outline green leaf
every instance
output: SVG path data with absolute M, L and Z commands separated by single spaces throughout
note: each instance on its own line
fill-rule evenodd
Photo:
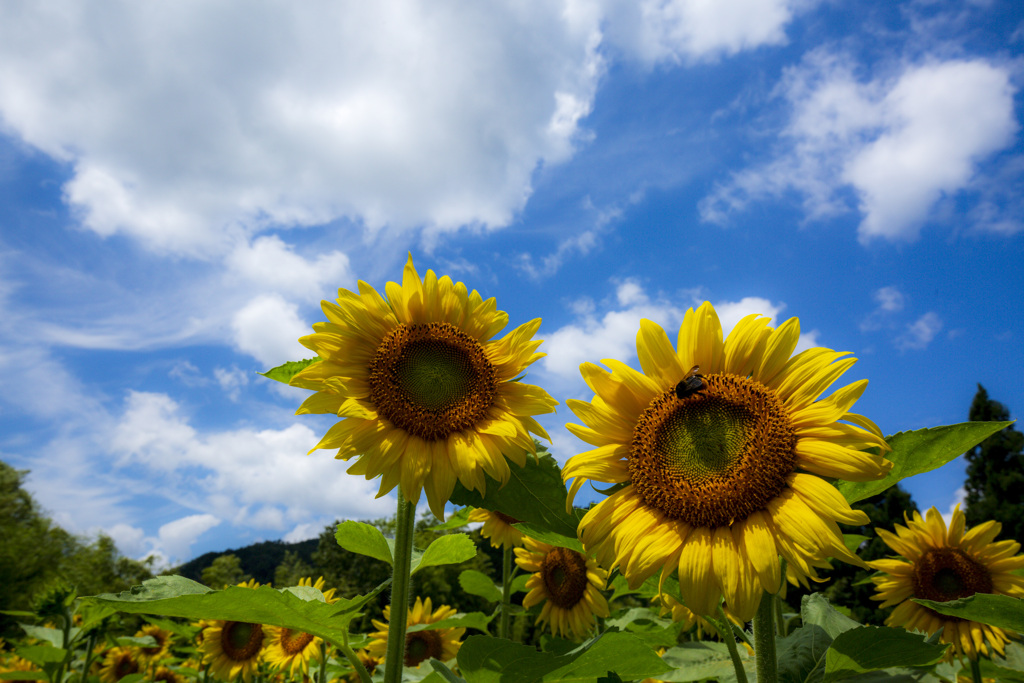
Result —
M 944 645 L 927 643 L 922 636 L 901 629 L 871 626 L 862 626 L 840 633 L 833 641 L 826 655 L 824 683 L 829 683 L 872 671 L 897 667 L 927 666 L 939 662 L 948 646 Z
M 553 457 L 545 455 L 535 460 L 528 456 L 523 468 L 510 464 L 510 478 L 504 486 L 490 477 L 486 477 L 486 495 L 481 495 L 479 491 L 467 489 L 457 482 L 450 500 L 458 505 L 467 505 L 499 511 L 515 519 L 575 539 L 582 511 L 566 512 L 567 491 L 561 477 L 561 470 Z
M 68 655 L 68 651 L 62 648 L 46 645 L 26 645 L 16 648 L 15 653 L 19 656 L 43 668 L 50 664 L 59 664 L 63 662 Z
M 461 508 L 448 517 L 448 520 L 440 524 L 428 527 L 428 531 L 440 531 L 460 528 L 468 524 L 468 518 L 472 511 L 471 507 L 467 506 Z
M 533 647 L 486 636 L 472 636 L 463 643 L 458 655 L 459 670 L 467 683 L 552 683 L 556 681 L 590 683 L 612 671 L 625 680 L 641 679 L 659 675 L 670 669 L 651 648 L 635 637 L 624 633 L 612 632 L 603 634 L 568 653 L 560 655 L 538 651 Z
M 582 553 L 584 552 L 583 547 L 577 537 L 569 537 L 554 531 L 549 530 L 534 524 L 523 522 L 513 524 L 514 527 L 526 535 L 550 545 L 567 548 Z
M 488 625 L 493 617 L 486 615 L 481 612 L 473 612 L 471 613 L 460 613 L 433 623 L 409 625 L 407 628 L 407 633 L 426 630 L 432 630 L 446 628 L 472 628 L 488 634 Z
M 856 553 L 857 551 L 864 542 L 870 540 L 870 537 L 858 534 L 843 534 L 843 540 L 848 550 L 852 553 Z
M 616 628 L 621 631 L 628 632 L 642 640 L 652 647 L 663 647 L 667 648 L 676 645 L 682 623 L 659 617 L 658 611 L 645 607 L 634 607 L 617 613 L 605 621 L 605 627 L 610 628 Z
M 1024 603 L 1021 599 L 1008 596 L 991 594 L 974 594 L 976 595 L 947 602 L 937 602 L 921 599 L 914 599 L 914 601 L 941 614 L 957 617 L 1019 632 L 1024 630 Z
M 117 645 L 121 647 L 154 647 L 158 645 L 154 637 L 146 635 L 148 636 L 121 636 L 114 638 Z
M 511 588 L 511 593 L 528 592 L 526 585 L 532 575 L 528 573 L 523 574 L 519 574 L 514 577 L 512 581 Z
M 204 619 L 226 620 L 279 626 L 309 633 L 339 646 L 347 636 L 348 625 L 358 614 L 357 609 L 385 586 L 387 582 L 377 587 L 370 595 L 340 600 L 332 605 L 317 599 L 304 600 L 294 592 L 277 590 L 267 586 L 253 589 L 231 586 L 218 592 L 179 576 L 160 576 L 119 594 L 103 594 L 82 599 L 111 606 L 121 612 L 176 617 L 193 620 Z
M 46 642 L 55 647 L 59 648 L 63 646 L 63 631 L 60 629 L 30 625 L 29 624 L 19 623 L 19 625 L 29 637 Z M 78 629 L 73 629 L 76 633 L 71 635 L 77 635 Z
M 822 676 L 824 663 L 832 638 L 819 624 L 809 624 L 796 629 L 786 637 L 776 640 L 778 675 L 778 683 L 810 683 L 820 681 Z
M 426 567 L 448 564 L 458 564 L 474 558 L 478 552 L 476 546 L 467 534 L 450 534 L 437 537 L 420 556 L 415 551 L 412 559 L 410 573 L 414 573 L 419 570 Z
M 338 525 L 335 537 L 338 544 L 346 550 L 376 559 L 391 565 L 393 561 L 393 554 L 388 541 L 380 530 L 370 524 L 354 521 L 345 521 Z
M 662 657 L 663 662 L 670 667 L 670 671 L 656 677 L 669 683 L 680 683 L 692 681 L 715 680 L 721 683 L 736 681 L 735 672 L 727 647 L 724 643 L 700 641 L 687 643 L 667 650 Z M 754 660 L 747 655 L 743 647 L 738 651 L 749 681 L 757 681 L 754 672 Z
M 994 678 L 999 681 L 1008 681 L 1014 683 L 1024 683 L 1024 646 L 1018 642 L 1012 641 L 1005 646 L 1005 658 L 996 655 L 989 659 L 981 659 L 982 678 Z
M 432 658 L 429 662 L 434 671 L 447 683 L 468 683 L 449 669 L 444 663 Z
M 481 597 L 492 603 L 499 603 L 502 599 L 502 591 L 488 575 L 476 570 L 469 569 L 461 572 L 459 576 L 459 583 L 465 593 Z
M 813 624 L 821 627 L 833 639 L 842 633 L 862 626 L 857 621 L 845 616 L 832 607 L 827 598 L 819 593 L 813 593 L 802 598 L 800 611 L 802 621 L 805 626 Z
M 7 672 L 0 672 L 0 680 L 48 680 L 49 676 L 44 671 L 11 671 Z
M 288 385 L 291 378 L 306 367 L 321 360 L 320 356 L 308 359 L 299 361 L 290 361 L 271 369 L 264 373 L 256 373 L 268 378 Z
M 882 492 L 903 479 L 941 467 L 995 433 L 1008 426 L 1013 422 L 966 422 L 957 424 L 897 433 L 885 439 L 893 450 L 885 456 L 895 464 L 885 479 L 868 482 L 838 481 L 836 486 L 850 504 Z

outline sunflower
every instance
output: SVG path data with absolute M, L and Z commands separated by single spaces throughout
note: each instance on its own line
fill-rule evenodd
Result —
M 332 587 L 331 589 L 324 590 L 326 584 L 323 576 L 321 576 L 314 582 L 311 577 L 306 577 L 299 580 L 298 586 L 312 587 L 320 590 L 324 597 L 325 601 L 329 604 L 333 604 L 339 600 L 335 595 L 337 589 Z
M 211 673 L 221 680 L 234 682 L 240 674 L 245 683 L 250 683 L 263 655 L 267 639 L 267 628 L 260 624 L 234 621 L 214 620 L 204 620 L 208 625 L 202 630 L 200 648 L 203 654 L 203 663 L 209 665 Z M 258 588 L 260 584 L 251 578 L 248 582 L 238 583 L 239 587 L 254 589 Z
M 787 560 L 787 579 L 795 584 L 818 579 L 816 568 L 828 567 L 829 556 L 862 565 L 845 546 L 837 523 L 865 524 L 866 514 L 852 510 L 840 493 L 822 477 L 864 481 L 883 477 L 893 464 L 866 448 L 889 449 L 876 425 L 864 417 L 848 412 L 868 384 L 865 379 L 837 390 L 827 398 L 815 400 L 856 361 L 830 349 L 814 348 L 791 357 L 799 339 L 799 322 L 794 318 L 772 330 L 768 318 L 754 314 L 743 318 L 724 342 L 719 318 L 710 303 L 686 311 L 675 349 L 661 326 L 643 319 L 636 341 L 641 373 L 616 360 L 604 360 L 611 372 L 589 362 L 581 365 L 581 374 L 596 395 L 590 402 L 572 400 L 567 403 L 585 425 L 566 425 L 575 435 L 597 448 L 572 457 L 563 470 L 563 479 L 572 480 L 568 504 L 587 480 L 614 484 L 614 492 L 585 515 L 580 525 L 584 547 L 595 552 L 602 567 L 618 567 L 633 588 L 661 570 L 663 579 L 677 569 L 682 601 L 697 614 L 712 615 L 723 593 L 730 611 L 744 622 L 753 616 L 765 591 L 775 593 L 781 585 L 779 554 Z
M 140 666 L 127 647 L 112 647 L 105 654 L 104 662 L 99 674 L 99 680 L 103 683 L 116 683 L 125 676 L 140 672 Z
M 531 433 L 550 439 L 532 415 L 553 412 L 556 401 L 541 388 L 515 381 L 531 363 L 545 355 L 535 352 L 541 341 L 531 339 L 540 326 L 540 318 L 523 324 L 500 339 L 493 339 L 508 323 L 507 313 L 497 310 L 493 299 L 483 300 L 479 293 L 428 270 L 422 281 L 409 256 L 401 283 L 387 283 L 385 298 L 364 282 L 359 282 L 359 294 L 340 288 L 337 303 L 321 302 L 328 321 L 314 324 L 315 333 L 298 340 L 321 358 L 294 376 L 290 384 L 315 391 L 296 413 L 329 413 L 341 418 L 313 449 L 338 449 L 337 459 L 358 458 L 347 472 L 371 479 L 382 475 L 378 498 L 400 485 L 404 498 L 416 504 L 424 488 L 431 511 L 443 520 L 445 505 L 458 479 L 466 488 L 485 492 L 485 473 L 503 484 L 511 474 L 503 452 L 522 467 L 526 452 L 536 453 Z
M 548 544 L 529 537 L 523 537 L 525 548 L 515 548 L 516 564 L 525 571 L 533 573 L 526 583 L 527 592 L 522 604 L 525 609 L 544 602 L 539 620 L 548 623 L 551 631 L 565 638 L 582 638 L 595 628 L 595 616 L 608 617 L 609 611 L 607 602 L 601 591 L 605 586 L 608 572 L 598 566 L 595 560 L 573 550 Z
M 368 674 L 373 675 L 377 668 L 383 661 L 383 657 L 378 657 L 371 654 L 365 649 L 361 649 L 355 653 L 366 670 Z M 331 683 L 361 683 L 361 678 L 354 669 L 351 673 L 342 678 L 332 680 Z
M 466 628 L 441 628 L 437 629 L 407 632 L 406 639 L 404 665 L 410 667 L 418 667 L 423 661 L 432 658 L 445 662 L 455 657 L 461 645 L 460 639 L 465 632 Z M 408 613 L 407 625 L 431 624 L 450 617 L 456 614 L 456 609 L 443 604 L 433 611 L 430 597 L 424 600 L 418 597 Z M 373 625 L 379 630 L 368 635 L 373 639 L 366 648 L 366 653 L 381 662 L 386 655 L 388 632 L 388 623 L 372 619 Z M 390 606 L 385 606 L 384 617 L 386 621 L 390 621 Z
M 153 676 L 154 683 L 160 682 L 163 683 L 188 683 L 187 677 L 178 672 L 167 667 L 162 666 L 157 668 Z
M 702 639 L 704 632 L 718 636 L 718 631 L 714 625 L 702 616 L 698 615 L 667 593 L 662 593 L 654 597 L 654 604 L 659 607 L 661 615 L 670 614 L 673 622 L 683 622 L 683 632 L 688 631 L 696 626 L 695 633 L 697 638 Z M 742 622 L 726 610 L 725 614 L 730 621 L 738 626 L 744 626 Z
M 505 549 L 523 545 L 523 534 L 512 525 L 520 521 L 499 511 L 492 511 L 481 508 L 474 508 L 468 518 L 468 522 L 479 522 L 484 523 L 479 532 L 483 537 L 489 539 L 491 546 L 495 548 L 501 547 Z
M 153 624 L 147 624 L 134 635 L 138 637 L 151 636 L 157 644 L 150 646 L 131 647 L 132 653 L 143 670 L 147 670 L 155 663 L 163 659 L 169 652 L 172 640 L 172 633 Z
M 910 600 L 914 598 L 945 602 L 982 592 L 1024 598 L 1024 577 L 1013 572 L 1024 567 L 1024 555 L 1017 555 L 1021 545 L 1013 540 L 993 541 L 1002 529 L 1000 522 L 988 521 L 969 530 L 965 530 L 965 519 L 957 504 L 948 528 L 944 519 L 933 506 L 924 518 L 916 511 L 905 527 L 897 524 L 894 533 L 881 529 L 875 529 L 886 544 L 900 555 L 901 559 L 885 559 L 869 562 L 871 567 L 884 573 L 873 577 L 877 593 L 871 598 L 882 602 L 881 608 L 897 605 L 885 623 L 889 626 L 900 626 L 933 634 L 942 628 L 941 642 L 952 644 L 957 655 L 976 660 L 980 656 L 991 656 L 991 649 L 1003 656 L 1005 644 L 1014 633 L 1000 628 L 938 613 Z

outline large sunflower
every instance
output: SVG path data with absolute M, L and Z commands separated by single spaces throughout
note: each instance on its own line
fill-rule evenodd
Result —
M 872 577 L 877 593 L 872 599 L 882 601 L 881 607 L 896 606 L 885 625 L 899 626 L 932 634 L 942 628 L 941 642 L 953 644 L 957 654 L 972 659 L 991 655 L 990 647 L 1002 655 L 1009 636 L 1013 634 L 1000 628 L 938 613 L 911 600 L 915 598 L 944 602 L 981 593 L 990 593 L 1024 598 L 1024 577 L 1012 572 L 1024 567 L 1024 556 L 1017 554 L 1021 545 L 1013 540 L 993 541 L 1001 530 L 1001 524 L 991 520 L 966 531 L 964 514 L 956 506 L 948 528 L 944 520 L 934 507 L 927 511 L 925 519 L 916 510 L 905 526 L 895 524 L 895 534 L 883 529 L 875 530 L 887 545 L 900 555 L 901 559 L 885 559 L 869 562 L 870 566 L 885 573 Z
M 209 664 L 211 673 L 220 680 L 235 683 L 239 676 L 247 683 L 251 682 L 263 656 L 267 640 L 267 628 L 260 624 L 244 622 L 217 620 L 202 620 L 206 625 L 200 635 L 200 649 L 203 654 L 203 664 Z M 255 590 L 261 584 L 251 579 L 236 585 Z
M 566 638 L 582 638 L 595 629 L 595 616 L 608 617 L 609 611 L 607 602 L 601 591 L 606 586 L 607 572 L 596 564 L 595 560 L 573 550 L 555 546 L 524 536 L 524 548 L 515 548 L 516 562 L 521 569 L 532 573 L 526 584 L 528 592 L 523 601 L 523 608 L 528 609 L 537 604 L 544 603 L 538 620 L 548 623 L 552 632 Z
M 422 662 L 430 658 L 445 662 L 455 657 L 461 646 L 460 638 L 464 635 L 466 628 L 440 628 L 414 631 L 406 633 L 404 665 L 410 667 L 419 667 Z M 446 619 L 457 614 L 455 608 L 441 604 L 436 610 L 432 610 L 431 598 L 422 599 L 418 597 L 408 612 L 407 625 L 430 624 Z M 368 635 L 373 639 L 366 648 L 366 653 L 382 662 L 386 654 L 388 634 L 388 623 L 372 619 L 373 625 L 379 630 Z M 384 619 L 390 621 L 390 605 L 384 608 Z
M 878 428 L 867 418 L 848 412 L 868 384 L 865 379 L 837 390 L 827 398 L 815 400 L 856 361 L 830 349 L 814 348 L 791 357 L 799 339 L 799 322 L 794 318 L 772 330 L 768 318 L 754 314 L 741 319 L 724 342 L 719 318 L 709 302 L 686 312 L 675 349 L 662 327 L 648 320 L 642 320 L 636 343 L 642 374 L 617 360 L 604 360 L 611 372 L 589 362 L 580 366 L 582 375 L 596 395 L 590 403 L 572 400 L 567 403 L 586 426 L 568 424 L 570 431 L 597 448 L 571 458 L 562 472 L 565 480 L 573 479 L 569 502 L 587 480 L 616 484 L 615 492 L 589 511 L 581 522 L 581 539 L 604 567 L 618 567 L 634 588 L 660 570 L 665 577 L 678 568 L 680 590 L 686 606 L 701 615 L 713 614 L 723 593 L 731 613 L 745 621 L 753 617 L 764 591 L 777 592 L 781 583 L 779 554 L 787 560 L 787 579 L 806 584 L 831 557 L 861 564 L 845 546 L 837 522 L 865 524 L 866 514 L 852 510 L 840 493 L 822 477 L 864 481 L 883 477 L 892 464 L 866 448 L 888 449 Z
M 513 526 L 518 520 L 498 511 L 493 511 L 482 508 L 473 508 L 467 521 L 483 523 L 480 532 L 481 536 L 488 539 L 492 547 L 509 549 L 523 544 L 523 534 Z
M 400 484 L 403 497 L 415 503 L 425 488 L 429 507 L 440 518 L 457 479 L 468 488 L 485 492 L 484 473 L 504 483 L 511 474 L 503 452 L 521 466 L 527 452 L 536 452 L 531 433 L 550 438 L 532 415 L 552 412 L 557 402 L 539 387 L 512 381 L 543 354 L 535 352 L 541 341 L 531 339 L 540 326 L 539 318 L 520 326 L 499 339 L 493 339 L 508 323 L 507 313 L 497 310 L 493 299 L 483 300 L 479 293 L 428 270 L 422 281 L 409 257 L 401 284 L 387 283 L 385 298 L 364 282 L 359 282 L 359 294 L 340 288 L 337 303 L 323 301 L 322 308 L 329 321 L 313 324 L 314 333 L 298 340 L 322 358 L 293 377 L 290 384 L 318 392 L 304 402 L 296 413 L 329 413 L 342 417 L 313 449 L 338 449 L 337 459 L 357 458 L 348 473 L 382 478 L 378 495 L 384 495 Z

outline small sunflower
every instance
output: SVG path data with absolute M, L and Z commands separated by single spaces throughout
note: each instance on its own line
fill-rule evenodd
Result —
M 422 662 L 430 658 L 445 662 L 455 657 L 461 645 L 460 639 L 465 633 L 466 628 L 442 628 L 407 632 L 406 639 L 404 665 L 410 667 L 419 667 Z M 456 614 L 456 609 L 443 604 L 433 611 L 430 597 L 423 600 L 417 597 L 413 606 L 409 609 L 407 622 L 408 626 L 434 623 L 450 617 Z M 386 654 L 388 633 L 388 623 L 372 619 L 373 625 L 379 630 L 368 635 L 373 639 L 366 648 L 367 654 L 383 661 Z M 384 617 L 387 622 L 390 618 L 390 606 L 385 606 Z
M 882 601 L 881 608 L 897 605 L 886 621 L 887 626 L 899 626 L 932 634 L 942 628 L 941 642 L 953 644 L 957 655 L 975 659 L 981 656 L 991 656 L 992 650 L 1003 656 L 1005 644 L 1014 633 L 1000 628 L 938 613 L 911 600 L 915 598 L 944 602 L 981 593 L 989 593 L 1024 598 L 1024 577 L 1013 572 L 1024 567 L 1024 555 L 1017 555 L 1021 545 L 1013 540 L 993 541 L 1003 528 L 999 522 L 988 521 L 969 530 L 965 529 L 965 518 L 958 506 L 954 509 L 949 527 L 934 506 L 923 517 L 917 511 L 905 526 L 895 525 L 895 534 L 883 529 L 875 529 L 885 543 L 900 555 L 901 559 L 885 559 L 869 562 L 870 566 L 885 573 L 872 577 L 877 593 L 872 599 Z
M 355 653 L 366 670 L 368 674 L 373 675 L 377 668 L 383 661 L 383 657 L 378 657 L 371 654 L 365 649 L 361 649 Z M 331 683 L 361 683 L 361 678 L 354 669 L 351 673 L 342 678 L 332 680 Z
M 221 680 L 234 683 L 239 676 L 247 683 L 251 682 L 264 653 L 267 637 L 267 630 L 262 624 L 219 620 L 203 620 L 209 625 L 202 630 L 200 648 L 203 654 L 203 663 L 210 665 L 210 672 Z M 241 587 L 256 589 L 260 585 L 254 579 L 237 585 Z
M 171 632 L 153 624 L 147 624 L 134 635 L 138 637 L 150 636 L 156 641 L 156 645 L 130 648 L 143 671 L 150 669 L 154 663 L 161 661 L 169 652 L 173 636 Z
M 869 518 L 852 508 L 826 478 L 866 481 L 883 477 L 893 465 L 865 448 L 889 449 L 877 427 L 867 418 L 848 412 L 867 386 L 864 379 L 816 399 L 856 361 L 830 349 L 813 348 L 791 357 L 799 338 L 799 322 L 794 318 L 772 330 L 767 317 L 752 315 L 742 318 L 725 341 L 718 317 L 710 302 L 686 312 L 675 349 L 663 328 L 648 320 L 642 320 L 636 343 L 642 373 L 616 360 L 604 360 L 611 372 L 588 362 L 580 370 L 595 395 L 591 402 L 571 400 L 568 404 L 585 425 L 566 425 L 575 435 L 597 448 L 569 459 L 562 478 L 572 480 L 569 503 L 587 480 L 616 484 L 616 491 L 585 514 L 580 526 L 582 541 L 604 567 L 618 567 L 633 588 L 660 571 L 664 578 L 677 568 L 683 602 L 698 615 L 713 614 L 723 593 L 730 611 L 744 622 L 753 616 L 765 591 L 775 593 L 781 584 L 779 554 L 788 561 L 787 578 L 795 584 L 818 579 L 816 568 L 829 567 L 827 557 L 862 564 L 845 546 L 837 523 L 865 524 Z
M 154 683 L 158 682 L 165 683 L 188 683 L 188 678 L 180 673 L 167 667 L 162 666 L 157 668 L 153 675 L 153 679 Z
M 315 582 L 309 577 L 301 578 L 298 584 L 300 586 L 312 587 L 320 590 L 324 597 L 325 601 L 329 604 L 333 604 L 339 600 L 335 595 L 337 589 L 333 587 L 325 590 L 325 580 L 323 576 L 320 576 Z
M 312 657 L 320 661 L 320 645 L 323 640 L 305 632 L 274 626 L 264 626 L 267 633 L 266 648 L 264 657 L 270 667 L 276 670 L 284 671 L 292 675 L 300 672 L 304 675 L 308 673 L 309 661 Z
M 493 338 L 508 324 L 508 314 L 497 310 L 493 299 L 483 300 L 479 293 L 428 270 L 422 280 L 409 257 L 401 284 L 387 283 L 385 298 L 364 282 L 359 282 L 359 294 L 340 288 L 337 303 L 323 301 L 322 308 L 329 321 L 313 324 L 314 333 L 298 340 L 321 357 L 293 377 L 290 384 L 315 391 L 296 412 L 334 414 L 341 418 L 313 449 L 338 449 L 337 459 L 357 458 L 347 472 L 371 479 L 382 476 L 378 497 L 399 486 L 406 500 L 416 503 L 425 488 L 430 511 L 443 520 L 445 505 L 458 479 L 468 489 L 485 492 L 485 473 L 503 484 L 511 474 L 504 453 L 522 467 L 526 452 L 536 452 L 531 433 L 550 439 L 532 415 L 553 412 L 556 401 L 538 387 L 515 381 L 542 354 L 535 352 L 541 341 L 531 339 L 540 326 L 540 318 L 520 326 L 498 340 Z
M 99 677 L 101 683 L 116 683 L 125 676 L 140 672 L 140 665 L 128 648 L 120 647 L 112 647 L 105 653 L 104 664 L 100 670 Z
M 601 592 L 606 584 L 607 572 L 598 566 L 595 560 L 573 550 L 555 546 L 524 536 L 524 548 L 515 548 L 516 564 L 525 571 L 533 573 L 526 583 L 528 592 L 523 601 L 523 608 L 528 609 L 537 604 L 544 603 L 538 620 L 549 623 L 550 630 L 564 638 L 583 638 L 595 628 L 595 616 L 608 617 L 609 611 L 607 601 Z
M 468 517 L 468 522 L 479 522 L 484 523 L 480 530 L 481 536 L 488 539 L 492 547 L 512 548 L 523 544 L 523 534 L 512 525 L 520 521 L 499 511 L 492 511 L 481 508 L 475 508 Z

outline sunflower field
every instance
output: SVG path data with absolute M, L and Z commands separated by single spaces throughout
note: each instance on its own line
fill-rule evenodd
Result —
M 594 397 L 567 401 L 580 451 L 561 466 L 537 440 L 550 438 L 535 416 L 553 412 L 558 402 L 542 388 L 521 381 L 538 358 L 540 320 L 527 321 L 500 336 L 510 322 L 494 301 L 430 270 L 421 278 L 410 257 L 401 279 L 379 292 L 365 282 L 322 306 L 326 319 L 299 341 L 316 355 L 269 370 L 265 377 L 312 391 L 296 413 L 335 415 L 338 419 L 312 450 L 329 449 L 355 475 L 379 482 L 379 495 L 396 494 L 396 515 L 388 526 L 345 520 L 334 531 L 337 546 L 383 568 L 379 583 L 358 592 L 310 575 L 289 586 L 261 585 L 253 580 L 216 589 L 180 576 L 157 576 L 121 592 L 79 596 L 71 587 L 50 587 L 33 602 L 33 610 L 7 610 L 25 636 L 0 648 L 0 679 L 63 683 L 356 681 L 482 683 L 673 681 L 1024 681 L 1024 605 L 1024 557 L 995 520 L 968 527 L 959 508 L 946 521 L 937 510 L 905 511 L 902 524 L 872 530 L 863 503 L 888 493 L 901 479 L 942 466 L 1011 423 L 975 422 L 883 435 L 871 419 L 853 411 L 868 380 L 832 387 L 856 362 L 844 353 L 818 347 L 795 353 L 801 326 L 795 318 L 771 328 L 768 317 L 750 314 L 726 337 L 710 303 L 688 311 L 675 340 L 651 320 L 641 322 L 636 344 L 640 370 L 613 359 L 595 359 L 579 368 Z M 845 565 L 859 569 L 879 618 L 860 623 L 851 607 L 826 598 L 831 573 Z M 466 604 L 444 604 L 420 576 L 454 577 Z M 886 544 L 885 556 L 865 560 L 864 548 L 874 536 Z M 603 498 L 586 508 L 574 505 L 585 484 Z M 426 535 L 415 511 L 422 500 L 435 518 Z

